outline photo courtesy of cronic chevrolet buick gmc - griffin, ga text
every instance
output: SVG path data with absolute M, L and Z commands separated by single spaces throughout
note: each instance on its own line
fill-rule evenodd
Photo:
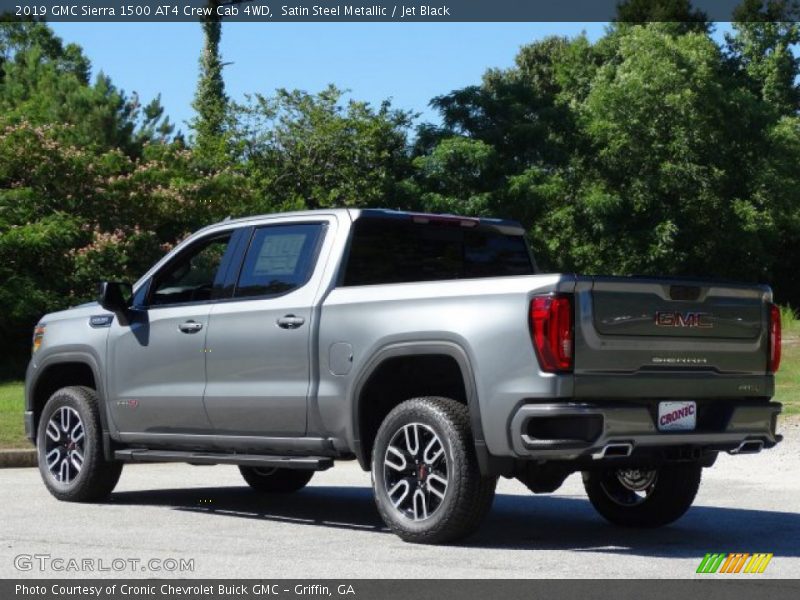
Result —
M 657 527 L 681 518 L 693 502 L 704 468 L 712 466 L 719 452 L 754 454 L 781 441 L 775 426 L 782 405 L 770 401 L 780 357 L 780 318 L 768 287 L 685 279 L 598 277 L 540 273 L 518 222 L 388 211 L 335 209 L 228 220 L 196 232 L 160 261 L 133 286 L 108 281 L 100 285 L 98 301 L 43 317 L 36 327 L 26 383 L 26 432 L 37 447 L 40 472 L 48 489 L 57 499 L 98 502 L 113 491 L 125 462 L 169 461 L 237 465 L 245 481 L 260 493 L 294 493 L 337 460 L 355 460 L 371 474 L 378 511 L 389 527 L 405 541 L 443 544 L 475 531 L 490 509 L 498 476 L 519 478 L 533 493 L 555 492 L 569 475 L 580 470 L 590 502 L 605 519 L 622 526 Z

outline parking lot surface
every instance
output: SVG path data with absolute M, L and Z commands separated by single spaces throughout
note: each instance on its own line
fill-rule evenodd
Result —
M 8 469 L 0 471 L 0 577 L 167 577 L 286 578 L 631 578 L 692 577 L 705 552 L 771 552 L 775 555 L 763 575 L 702 575 L 706 577 L 772 577 L 797 578 L 800 573 L 800 421 L 794 419 L 783 423 L 784 442 L 775 449 L 751 456 L 720 456 L 715 467 L 704 471 L 704 480 L 693 508 L 677 524 L 658 530 L 626 530 L 609 525 L 596 514 L 584 494 L 579 475 L 572 475 L 556 494 L 535 496 L 515 480 L 501 480 L 490 516 L 477 534 L 457 545 L 439 547 L 404 544 L 384 527 L 373 504 L 369 475 L 352 462 L 341 463 L 329 471 L 317 474 L 306 489 L 290 496 L 260 496 L 246 487 L 235 466 L 197 467 L 177 464 L 128 465 L 108 503 L 91 505 L 60 503 L 47 494 L 36 469 Z

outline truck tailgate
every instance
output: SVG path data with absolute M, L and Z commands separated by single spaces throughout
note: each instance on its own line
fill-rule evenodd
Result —
M 767 286 L 727 284 L 674 280 L 605 277 L 601 278 L 580 277 L 576 282 L 575 371 L 575 396 L 580 397 L 692 398 L 697 397 L 764 397 L 773 394 L 773 376 L 767 373 L 769 338 L 769 304 L 772 294 Z

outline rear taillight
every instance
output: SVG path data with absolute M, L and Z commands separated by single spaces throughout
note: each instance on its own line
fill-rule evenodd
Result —
M 777 372 L 779 368 L 781 359 L 781 317 L 779 307 L 774 304 L 769 304 L 769 350 L 767 371 L 771 373 Z
M 535 350 L 541 369 L 546 372 L 567 372 L 573 369 L 573 316 L 571 296 L 567 295 L 534 296 L 530 306 L 530 326 Z

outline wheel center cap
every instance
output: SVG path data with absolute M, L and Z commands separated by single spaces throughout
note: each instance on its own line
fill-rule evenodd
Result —
M 417 478 L 419 482 L 424 482 L 428 475 L 428 467 L 424 464 L 419 464 L 417 472 Z

